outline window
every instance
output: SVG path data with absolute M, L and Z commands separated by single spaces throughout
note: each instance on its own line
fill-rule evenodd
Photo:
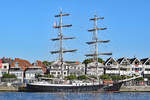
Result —
M 64 72 L 64 76 L 66 73 L 67 72 Z
M 7 66 L 4 66 L 4 69 L 7 69 Z
M 146 62 L 146 65 L 150 65 L 150 62 Z
M 150 71 L 150 69 L 147 69 L 146 67 L 145 71 Z
M 56 72 L 51 72 L 51 74 L 56 74 Z

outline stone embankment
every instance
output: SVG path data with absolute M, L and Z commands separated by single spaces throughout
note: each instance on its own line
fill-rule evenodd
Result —
M 150 92 L 150 86 L 122 86 L 120 90 L 120 92 Z
M 17 92 L 18 91 L 18 87 L 10 86 L 0 86 L 0 92 L 6 91 L 7 92 L 12 91 Z

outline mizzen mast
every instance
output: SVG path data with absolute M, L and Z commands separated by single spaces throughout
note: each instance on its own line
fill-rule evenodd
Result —
M 89 19 L 92 21 L 94 21 L 94 25 L 93 29 L 88 30 L 88 32 L 93 32 L 93 41 L 89 42 L 85 42 L 89 45 L 93 45 L 94 47 L 94 53 L 90 54 L 86 54 L 85 56 L 90 57 L 88 56 L 92 56 L 94 61 L 96 64 L 96 74 L 98 74 L 97 69 L 98 71 L 98 56 L 101 55 L 112 55 L 112 53 L 99 53 L 98 48 L 98 43 L 107 43 L 111 40 L 99 40 L 98 37 L 98 30 L 104 30 L 108 29 L 104 27 L 105 28 L 98 28 L 97 21 L 101 19 L 104 19 L 104 17 L 97 17 L 96 13 L 94 16 L 94 18 Z
M 63 66 L 64 59 L 63 54 L 69 52 L 73 52 L 77 51 L 77 49 L 69 50 L 65 50 L 63 47 L 63 40 L 69 39 L 73 39 L 76 37 L 64 37 L 62 30 L 64 27 L 69 27 L 73 26 L 71 24 L 69 25 L 63 25 L 63 18 L 64 16 L 68 16 L 71 14 L 64 14 L 63 15 L 62 10 L 60 10 L 60 14 L 54 16 L 57 18 L 59 18 L 59 25 L 55 25 L 54 28 L 58 29 L 59 31 L 58 37 L 56 38 L 50 39 L 53 41 L 59 41 L 59 50 L 55 51 L 51 51 L 51 54 L 55 54 L 58 53 L 59 55 L 59 60 L 61 63 L 61 77 L 62 79 L 64 75 L 63 74 L 64 67 Z

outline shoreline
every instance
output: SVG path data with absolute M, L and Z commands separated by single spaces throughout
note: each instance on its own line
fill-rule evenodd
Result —
M 124 92 L 150 92 L 150 86 L 122 86 L 120 89 L 121 90 L 113 93 Z M 0 92 L 19 92 L 19 88 L 18 87 L 8 86 L 0 86 Z M 113 91 L 112 90 L 112 92 L 113 92 Z
M 150 92 L 150 86 L 123 86 L 120 88 L 120 92 Z

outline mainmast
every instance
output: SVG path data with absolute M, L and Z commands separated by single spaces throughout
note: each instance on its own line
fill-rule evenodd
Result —
M 104 19 L 104 17 L 97 17 L 96 13 L 94 16 L 95 17 L 90 19 L 90 20 L 94 21 L 94 25 L 93 29 L 88 30 L 88 32 L 93 32 L 93 41 L 89 42 L 85 42 L 89 45 L 93 45 L 94 47 L 94 53 L 92 54 L 87 54 L 84 56 L 88 56 L 86 57 L 91 56 L 92 56 L 94 61 L 96 64 L 96 75 L 98 75 L 98 56 L 101 55 L 112 55 L 112 53 L 99 53 L 98 48 L 98 43 L 107 43 L 111 40 L 99 40 L 98 37 L 98 30 L 105 30 L 108 28 L 98 28 L 97 23 L 98 20 L 100 19 Z
M 63 15 L 62 10 L 60 10 L 60 14 L 54 16 L 57 18 L 59 18 L 59 25 L 58 26 L 56 25 L 55 24 L 54 28 L 59 29 L 59 33 L 57 38 L 50 39 L 53 41 L 59 41 L 59 50 L 57 51 L 51 51 L 51 54 L 55 54 L 58 53 L 59 55 L 59 60 L 61 63 L 61 77 L 63 80 L 64 76 L 63 74 L 65 73 L 63 73 L 64 69 L 63 65 L 64 59 L 63 54 L 69 52 L 73 52 L 77 51 L 77 49 L 71 50 L 65 50 L 63 47 L 63 40 L 69 39 L 73 39 L 76 37 L 64 37 L 62 31 L 63 28 L 65 27 L 69 27 L 73 26 L 71 24 L 69 25 L 63 25 L 63 18 L 64 16 L 68 16 L 71 14 L 64 14 Z

